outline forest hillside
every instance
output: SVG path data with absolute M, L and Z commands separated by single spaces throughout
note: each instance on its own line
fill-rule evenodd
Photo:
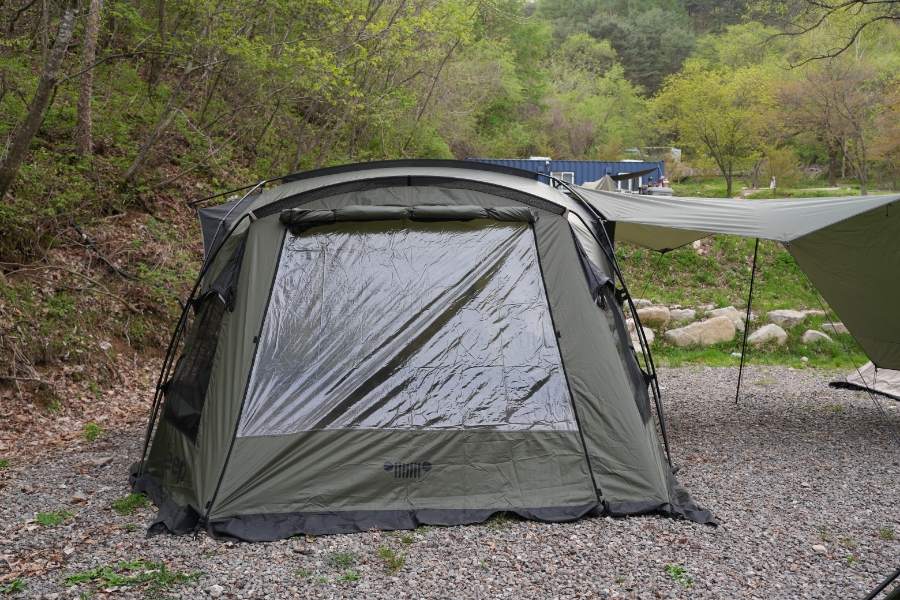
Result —
M 649 148 L 682 148 L 682 162 L 667 157 L 670 177 L 686 185 L 714 181 L 717 194 L 736 196 L 740 187 L 795 186 L 852 187 L 853 193 L 899 189 L 900 157 L 900 26 L 890 15 L 894 3 L 832 11 L 805 0 L 747 2 L 736 0 L 497 0 L 283 0 L 247 2 L 232 0 L 14 0 L 0 3 L 0 351 L 0 417 L 25 410 L 34 417 L 91 402 L 132 376 L 150 385 L 153 361 L 161 355 L 199 266 L 202 250 L 196 216 L 185 202 L 292 172 L 345 163 L 406 157 L 437 158 L 550 156 L 556 159 L 638 159 Z M 715 303 L 740 303 L 745 290 L 736 275 L 734 289 L 715 289 Z M 679 280 L 677 259 L 663 279 Z M 746 264 L 724 269 L 744 276 Z M 766 254 L 773 266 L 784 259 Z

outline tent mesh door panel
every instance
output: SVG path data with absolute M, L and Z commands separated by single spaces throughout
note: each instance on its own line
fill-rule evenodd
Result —
M 425 223 L 405 221 L 339 223 L 287 237 L 251 380 L 239 436 L 286 435 L 321 429 L 399 429 L 576 430 L 576 426 L 537 259 L 537 251 L 528 224 L 487 221 Z
M 164 416 L 171 424 L 188 436 L 192 441 L 196 440 L 217 346 L 221 323 L 226 310 L 225 303 L 218 293 L 208 294 L 201 303 L 198 314 L 185 348 L 167 392 Z

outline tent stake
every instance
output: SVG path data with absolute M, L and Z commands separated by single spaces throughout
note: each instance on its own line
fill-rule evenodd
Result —
M 754 256 L 751 271 L 751 279 L 747 305 L 746 315 L 745 319 L 743 340 L 741 350 L 739 373 L 735 401 L 736 405 L 738 402 L 742 378 L 742 374 L 748 334 L 750 325 L 750 313 L 755 276 L 755 270 L 757 262 L 759 239 L 757 237 L 755 241 Z

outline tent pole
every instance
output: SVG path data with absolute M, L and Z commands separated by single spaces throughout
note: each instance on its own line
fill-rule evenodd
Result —
M 736 395 L 735 400 L 736 405 L 738 402 L 742 378 L 742 374 L 748 334 L 750 326 L 750 313 L 755 277 L 755 271 L 757 263 L 759 240 L 757 237 L 755 241 L 754 256 L 751 271 L 751 279 L 747 305 L 746 315 L 745 319 L 743 340 L 741 350 L 740 364 Z

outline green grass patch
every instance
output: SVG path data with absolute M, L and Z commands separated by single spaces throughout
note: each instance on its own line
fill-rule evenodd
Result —
M 661 304 L 677 304 L 694 308 L 712 305 L 716 307 L 734 306 L 746 308 L 750 282 L 755 240 L 725 235 L 713 235 L 701 240 L 701 249 L 688 245 L 663 254 L 626 243 L 616 243 L 616 253 L 630 291 L 634 298 L 645 298 Z M 788 308 L 799 309 L 820 307 L 820 296 L 791 256 L 781 244 L 761 239 L 759 247 L 752 311 L 757 312 Z
M 111 507 L 115 510 L 122 516 L 127 516 L 132 515 L 138 510 L 149 506 L 148 497 L 146 493 L 142 493 L 138 494 L 131 494 L 113 503 Z
M 75 517 L 75 513 L 65 510 L 53 512 L 41 513 L 36 514 L 35 521 L 42 526 L 55 526 L 60 524 L 66 519 Z
M 837 197 L 859 195 L 860 191 L 856 189 L 841 188 L 837 189 L 784 189 L 778 188 L 775 192 L 774 198 L 814 198 Z M 773 199 L 773 194 L 772 190 L 762 190 L 746 195 L 746 199 Z
M 346 568 L 354 565 L 357 561 L 357 557 L 355 553 L 351 552 L 332 552 L 328 562 L 333 566 L 339 568 Z
M 337 577 L 336 581 L 351 583 L 360 579 L 360 574 L 356 571 L 348 570 L 342 575 Z
M 378 553 L 386 562 L 392 574 L 397 572 L 402 569 L 406 561 L 406 555 L 402 553 L 396 553 L 393 549 L 386 545 L 378 548 Z
M 685 587 L 689 587 L 692 583 L 692 579 L 685 577 L 685 568 L 682 566 L 670 565 L 666 565 L 664 569 L 667 577 L 679 583 Z
M 0 592 L 6 595 L 10 595 L 15 594 L 21 592 L 25 590 L 27 586 L 27 581 L 21 578 L 14 578 L 10 583 L 0 587 Z
M 896 538 L 895 530 L 893 526 L 886 526 L 877 528 L 877 534 L 879 538 L 887 540 L 892 540 Z
M 294 575 L 302 579 L 310 578 L 314 572 L 312 570 L 304 568 L 299 568 L 294 571 Z
M 62 580 L 61 584 L 69 587 L 84 584 L 90 584 L 96 592 L 109 587 L 123 587 L 147 584 L 145 591 L 152 596 L 159 595 L 177 586 L 198 580 L 202 572 L 189 573 L 169 571 L 165 563 L 150 562 L 140 559 L 130 562 L 121 562 L 116 565 L 98 567 L 81 573 L 69 575 Z
M 9 467 L 11 462 L 7 459 L 0 459 L 0 469 Z
M 726 197 L 727 186 L 724 179 L 716 178 L 712 178 L 690 177 L 671 185 L 675 195 L 681 197 L 693 197 L 722 198 Z M 740 189 L 741 185 L 735 181 L 733 185 L 732 193 L 737 193 Z
M 88 423 L 84 426 L 83 435 L 84 439 L 90 442 L 94 441 L 100 437 L 103 433 L 104 429 L 103 427 L 94 423 Z

